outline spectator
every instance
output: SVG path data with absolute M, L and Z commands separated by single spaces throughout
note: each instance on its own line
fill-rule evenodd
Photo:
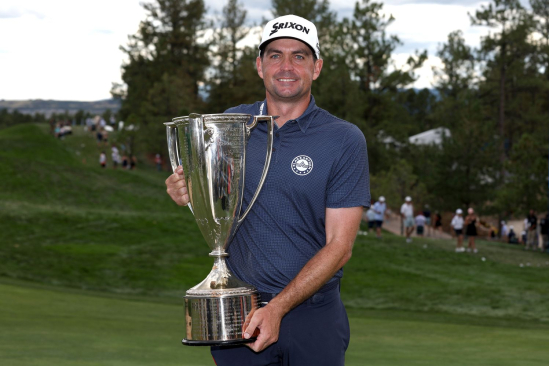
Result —
M 456 209 L 456 213 L 451 222 L 451 225 L 455 232 L 457 241 L 455 251 L 457 253 L 463 252 L 466 250 L 463 246 L 463 228 L 464 222 L 463 215 L 462 217 L 463 211 L 460 209 Z
M 155 163 L 158 171 L 162 171 L 162 161 L 161 156 L 158 152 L 155 157 Z
M 56 123 L 54 131 L 54 134 L 56 138 L 60 138 L 60 134 L 61 128 L 60 123 Z
M 506 241 L 508 240 L 509 228 L 505 221 L 501 221 L 501 236 L 502 240 Z
M 108 131 L 104 129 L 102 131 L 104 145 L 107 146 L 108 146 Z
M 438 211 L 435 215 L 434 227 L 434 231 L 435 233 L 437 232 L 442 233 L 442 218 L 439 212 Z
M 477 224 L 478 218 L 474 212 L 473 208 L 468 208 L 468 214 L 465 219 L 466 230 L 466 234 L 468 238 L 468 245 L 467 252 L 472 252 L 477 253 L 478 251 L 476 247 L 475 241 L 475 237 L 478 235 L 477 230 Z
M 383 223 L 386 209 L 386 205 L 384 196 L 380 196 L 378 200 L 374 205 L 373 208 L 372 208 L 375 214 L 374 219 L 375 220 L 376 234 L 377 238 L 381 238 L 381 230 Z
M 113 169 L 116 169 L 117 167 L 120 162 L 120 156 L 118 148 L 114 145 L 112 145 L 111 150 L 111 156 L 113 163 Z
M 96 135 L 97 142 L 98 146 L 101 146 L 101 144 L 103 140 L 103 130 L 99 129 L 98 128 Z
M 122 168 L 125 169 L 129 169 L 128 159 L 127 155 L 124 154 L 122 158 Z
M 106 166 L 106 155 L 104 151 L 102 151 L 100 155 L 99 161 L 102 168 L 105 168 Z
M 549 212 L 548 212 L 545 217 L 543 217 L 540 221 L 540 231 L 542 239 L 542 251 L 544 251 L 549 250 Z
M 519 244 L 519 241 L 514 230 L 514 228 L 511 224 L 509 227 L 508 239 L 508 243 L 513 244 Z
M 400 212 L 402 217 L 404 221 L 403 223 L 405 232 L 406 240 L 407 244 L 412 242 L 411 235 L 414 230 L 414 220 L 413 215 L 414 211 L 413 209 L 412 200 L 410 196 L 406 196 L 405 199 L 405 203 L 401 206 L 401 210 Z
M 525 245 L 525 249 L 528 250 L 530 246 L 535 250 L 536 247 L 538 247 L 537 228 L 537 217 L 535 214 L 533 209 L 530 209 L 529 214 L 526 219 L 527 223 L 526 232 L 527 232 Z
M 368 228 L 368 232 L 371 232 L 375 227 L 375 213 L 371 206 L 368 209 L 364 211 L 364 213 L 363 220 L 367 222 Z
M 423 237 L 424 233 L 424 227 L 426 223 L 426 219 L 423 213 L 422 212 L 418 212 L 420 213 L 415 217 L 416 233 L 418 237 Z
M 423 216 L 424 216 L 426 220 L 425 222 L 425 226 L 427 230 L 427 236 L 430 237 L 431 235 L 432 224 L 431 217 L 431 213 L 430 208 L 428 204 L 426 204 L 423 212 Z

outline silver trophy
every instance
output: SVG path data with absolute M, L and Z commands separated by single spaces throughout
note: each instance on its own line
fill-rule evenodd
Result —
M 212 251 L 209 255 L 215 258 L 212 270 L 202 282 L 188 290 L 185 297 L 186 337 L 182 342 L 186 345 L 227 345 L 254 341 L 255 337 L 248 339 L 242 338 L 245 318 L 259 307 L 259 295 L 254 287 L 236 278 L 228 268 L 225 259 L 228 255 L 226 250 L 236 231 L 252 207 L 264 183 L 269 167 L 272 153 L 274 122 L 275 116 L 254 116 L 251 124 L 247 125 L 252 116 L 248 114 L 191 114 L 190 116 L 174 118 L 171 122 L 165 123 L 166 127 L 170 161 L 174 170 L 182 164 L 190 200 L 189 206 L 206 241 Z M 240 214 L 244 189 L 246 145 L 252 129 L 261 121 L 268 122 L 268 134 L 265 163 L 262 175 L 254 195 L 248 205 L 246 211 Z

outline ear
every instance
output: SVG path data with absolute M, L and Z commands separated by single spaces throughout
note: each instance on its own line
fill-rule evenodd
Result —
M 256 65 L 257 71 L 259 76 L 263 79 L 262 62 L 261 57 L 258 56 L 256 59 Z
M 323 66 L 323 60 L 321 59 L 317 59 L 314 65 L 313 81 L 314 80 L 316 80 L 319 76 Z

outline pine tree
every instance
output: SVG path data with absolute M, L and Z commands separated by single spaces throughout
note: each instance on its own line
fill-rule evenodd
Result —
M 149 150 L 158 151 L 165 146 L 164 132 L 159 124 L 177 116 L 200 111 L 203 107 L 199 91 L 199 87 L 203 80 L 204 72 L 209 64 L 207 52 L 208 44 L 199 40 L 208 26 L 204 18 L 206 9 L 203 0 L 155 0 L 154 2 L 142 4 L 147 13 L 146 19 L 141 22 L 137 33 L 128 37 L 128 44 L 120 49 L 128 56 L 128 61 L 122 65 L 122 85 L 113 85 L 111 93 L 122 100 L 120 118 L 141 125 L 135 140 L 137 145 L 145 143 Z
M 499 29 L 499 32 L 489 34 L 481 39 L 480 61 L 484 63 L 484 74 L 485 82 L 481 83 L 481 95 L 491 102 L 497 105 L 497 129 L 500 139 L 500 152 L 499 159 L 502 170 L 505 163 L 506 153 L 513 142 L 512 127 L 506 126 L 507 122 L 518 123 L 517 119 L 508 122 L 510 115 L 510 107 L 507 103 L 514 99 L 517 88 L 509 85 L 513 78 L 518 76 L 524 71 L 524 63 L 533 50 L 527 39 L 532 31 L 532 19 L 518 0 L 492 0 L 491 4 L 481 6 L 481 10 L 476 11 L 475 15 L 471 17 L 472 24 Z M 503 178 L 503 169 L 501 174 Z
M 244 39 L 250 31 L 250 27 L 246 26 L 246 11 L 243 5 L 234 0 L 229 0 L 227 4 L 223 9 L 223 15 L 213 43 L 215 47 L 213 54 L 214 64 L 212 75 L 208 83 L 209 88 L 208 107 L 211 113 L 222 112 L 228 108 L 245 103 L 250 103 L 264 99 L 265 95 L 262 81 L 256 72 L 255 60 L 257 56 L 257 47 L 251 47 L 239 48 L 238 43 Z

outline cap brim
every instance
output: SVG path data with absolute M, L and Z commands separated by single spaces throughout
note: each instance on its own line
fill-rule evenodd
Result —
M 299 41 L 305 45 L 311 50 L 312 54 L 318 58 L 319 58 L 319 54 L 318 56 L 315 51 L 311 45 L 301 39 L 294 37 L 282 35 L 283 36 L 275 37 L 271 38 L 262 43 L 258 46 L 258 48 L 260 52 L 260 56 L 266 46 L 270 43 L 275 40 L 282 39 L 293 39 Z

